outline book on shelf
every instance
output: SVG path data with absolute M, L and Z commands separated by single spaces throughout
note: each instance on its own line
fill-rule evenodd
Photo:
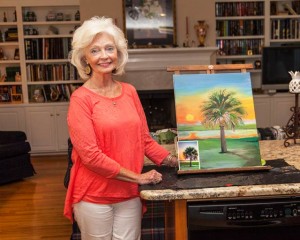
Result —
M 77 80 L 78 78 L 78 74 L 76 68 L 70 63 L 60 63 L 56 64 L 27 64 L 26 68 L 28 81 L 60 81 Z
M 286 18 L 288 19 L 273 19 L 271 22 L 271 39 L 299 39 L 300 37 L 300 21 L 297 19 L 292 19 Z
M 52 59 L 67 59 L 71 47 L 71 43 L 69 38 L 39 38 L 37 39 L 25 39 L 25 51 L 26 59 L 29 60 L 34 60 L 45 59 L 43 60 Z
M 264 2 L 262 1 L 255 2 L 253 1 L 245 2 L 239 1 L 241 2 L 217 2 L 215 5 L 215 13 L 216 17 L 237 16 L 263 16 L 264 14 Z

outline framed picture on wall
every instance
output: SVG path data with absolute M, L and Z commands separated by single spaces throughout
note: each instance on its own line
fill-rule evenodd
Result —
M 175 0 L 123 0 L 123 6 L 124 28 L 129 47 L 131 48 L 140 47 L 158 47 L 171 46 L 176 45 Z

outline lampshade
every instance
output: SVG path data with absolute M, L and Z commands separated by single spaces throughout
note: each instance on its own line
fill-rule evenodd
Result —
M 292 93 L 300 93 L 300 72 L 296 71 L 297 72 L 289 71 L 290 76 L 291 74 L 292 79 L 289 84 L 289 92 Z

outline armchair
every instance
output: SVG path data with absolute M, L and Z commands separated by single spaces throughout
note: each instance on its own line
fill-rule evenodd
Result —
M 29 142 L 27 142 L 27 138 L 25 133 L 21 131 L 0 131 L 0 184 L 6 183 L 32 176 L 36 173 L 35 172 L 30 160 L 30 154 L 31 148 Z

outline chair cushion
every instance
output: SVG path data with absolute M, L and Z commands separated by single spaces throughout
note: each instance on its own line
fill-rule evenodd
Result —
M 30 152 L 31 150 L 30 144 L 27 142 L 18 142 L 14 143 L 4 144 L 0 145 L 0 161 L 7 158 L 12 157 Z
M 27 140 L 27 138 L 25 132 L 19 131 L 0 131 L 0 145 L 5 144 L 19 142 L 23 142 Z

